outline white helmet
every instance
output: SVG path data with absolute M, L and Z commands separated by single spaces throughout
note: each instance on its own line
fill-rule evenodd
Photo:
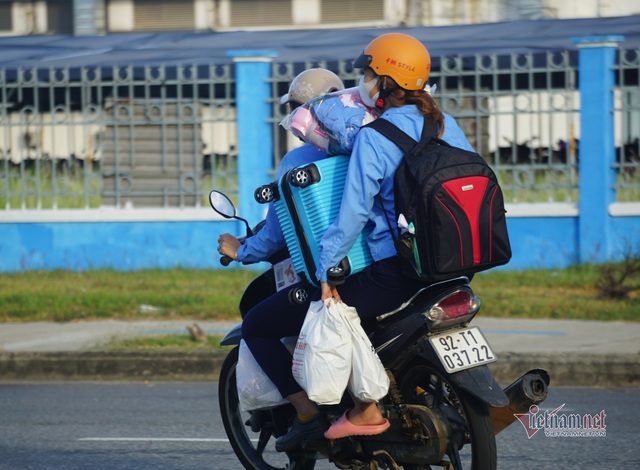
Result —
M 288 93 L 282 96 L 279 101 L 281 105 L 291 102 L 301 105 L 314 98 L 336 91 L 342 90 L 345 88 L 343 83 L 339 77 L 334 73 L 326 69 L 320 68 L 314 68 L 302 72 L 295 77 L 290 85 Z

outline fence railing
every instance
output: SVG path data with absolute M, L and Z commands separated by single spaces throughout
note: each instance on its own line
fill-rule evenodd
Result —
M 640 150 L 639 146 L 640 130 L 640 88 L 638 80 L 640 73 L 640 50 L 619 50 L 617 63 L 613 66 L 616 77 L 616 85 L 614 99 L 615 135 L 616 143 L 616 167 L 617 177 L 615 187 L 618 201 L 623 202 L 640 201 Z
M 106 68 L 96 68 L 0 71 L 0 208 L 21 209 L 123 207 L 196 207 L 203 203 L 203 188 L 213 185 L 229 191 L 236 191 L 237 170 L 235 166 L 237 141 L 233 71 L 231 65 L 151 67 L 129 65 Z
M 236 81 L 234 65 L 130 66 L 0 70 L 0 209 L 12 210 L 177 207 L 201 207 L 212 186 L 233 194 L 238 192 L 238 121 Z M 509 56 L 438 57 L 429 82 L 438 86 L 435 95 L 443 110 L 455 117 L 476 149 L 485 157 L 499 174 L 508 203 L 556 202 L 575 203 L 579 200 L 580 116 L 580 90 L 578 86 L 576 55 L 567 51 L 542 54 L 517 54 Z M 615 189 L 617 201 L 640 201 L 640 159 L 637 152 L 640 135 L 640 51 L 620 49 L 613 69 L 616 78 L 614 95 L 616 171 Z M 257 146 L 268 160 L 272 173 L 283 153 L 299 143 L 278 125 L 285 113 L 277 101 L 297 72 L 311 66 L 329 66 L 325 63 L 278 63 L 275 57 L 266 78 L 270 91 L 272 137 L 271 148 Z M 356 84 L 360 71 L 352 69 L 349 61 L 330 64 L 349 87 Z
M 337 72 L 350 87 L 356 84 L 360 72 L 351 68 L 351 62 L 294 64 L 280 63 L 271 51 L 228 51 L 234 63 L 229 65 L 144 67 L 138 66 L 0 71 L 0 272 L 40 269 L 85 269 L 108 268 L 120 270 L 177 267 L 218 267 L 214 235 L 225 232 L 242 233 L 244 224 L 220 220 L 206 206 L 206 196 L 212 188 L 222 189 L 236 200 L 241 215 L 253 224 L 263 218 L 265 207 L 254 202 L 254 189 L 272 178 L 280 157 L 297 142 L 278 124 L 286 112 L 277 102 L 296 73 L 311 66 L 325 66 Z M 506 269 L 563 267 L 582 262 L 601 262 L 617 259 L 640 240 L 640 173 L 637 144 L 640 133 L 640 51 L 620 49 L 620 37 L 577 38 L 578 51 L 504 56 L 435 57 L 430 84 L 437 84 L 436 97 L 443 110 L 456 118 L 474 146 L 498 172 L 507 200 L 509 234 L 514 256 Z
M 442 58 L 440 70 L 432 74 L 431 80 L 438 84 L 436 95 L 444 111 L 456 117 L 472 144 L 490 163 L 499 175 L 507 200 L 514 203 L 531 202 L 575 202 L 577 198 L 577 167 L 579 132 L 579 98 L 576 86 L 576 71 L 569 52 L 540 54 L 514 54 L 508 57 L 491 56 L 476 56 L 472 63 L 460 57 Z

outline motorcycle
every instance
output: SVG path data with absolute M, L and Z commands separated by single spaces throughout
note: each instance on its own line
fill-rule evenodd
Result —
M 265 469 L 312 470 L 318 461 L 327 460 L 340 469 L 368 470 L 380 468 L 418 470 L 431 468 L 489 470 L 497 468 L 496 434 L 515 421 L 517 413 L 527 413 L 530 406 L 539 404 L 546 399 L 550 378 L 544 369 L 531 369 L 503 390 L 494 379 L 487 365 L 498 360 L 479 328 L 470 324 L 482 305 L 464 276 L 426 286 L 394 311 L 362 324 L 390 378 L 389 394 L 377 404 L 391 425 L 388 430 L 377 436 L 356 436 L 335 440 L 324 439 L 305 443 L 285 454 L 274 451 L 275 438 L 285 435 L 296 412 L 290 404 L 246 412 L 240 408 L 235 373 L 238 362 L 241 333 L 241 324 L 233 328 L 221 341 L 222 346 L 235 346 L 226 357 L 219 376 L 219 405 L 225 430 L 235 454 L 246 469 Z M 273 265 L 253 280 L 246 288 L 238 306 L 242 317 L 255 305 L 277 291 Z M 239 217 L 233 204 L 224 194 L 214 190 L 210 194 L 211 207 L 222 217 L 244 221 L 247 232 L 242 241 L 259 230 L 260 224 L 252 230 L 246 220 Z M 336 405 L 320 406 L 332 422 L 336 420 L 352 405 L 348 394 Z M 307 294 L 304 285 L 291 289 L 290 302 L 305 302 Z M 286 249 L 269 260 L 272 265 L 288 256 Z M 223 256 L 220 262 L 226 266 L 233 260 Z

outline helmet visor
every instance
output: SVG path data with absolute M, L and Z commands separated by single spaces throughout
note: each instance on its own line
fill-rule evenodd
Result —
M 368 67 L 372 60 L 372 56 L 363 53 L 355 60 L 353 65 L 355 69 L 356 68 L 364 69 L 364 68 Z
M 284 94 L 279 100 L 279 102 L 282 106 L 290 101 L 289 93 Z

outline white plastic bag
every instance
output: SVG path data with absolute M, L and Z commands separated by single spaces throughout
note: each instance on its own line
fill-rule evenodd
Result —
M 352 335 L 339 308 L 332 300 L 327 306 L 321 301 L 313 301 L 310 306 L 303 323 L 293 357 L 292 373 L 295 379 L 306 392 L 311 400 L 320 404 L 336 404 L 340 402 L 348 383 L 352 366 Z
M 348 386 L 351 393 L 359 400 L 363 402 L 376 402 L 387 395 L 390 383 L 387 373 L 373 346 L 361 325 L 360 319 L 355 309 L 346 306 L 342 309 L 342 313 L 345 317 L 352 335 L 353 348 L 352 353 L 352 370 Z
M 246 411 L 277 406 L 288 402 L 280 393 L 273 383 L 261 368 L 250 351 L 244 340 L 240 340 L 240 345 L 238 362 L 236 368 L 236 381 L 239 403 L 242 410 Z

